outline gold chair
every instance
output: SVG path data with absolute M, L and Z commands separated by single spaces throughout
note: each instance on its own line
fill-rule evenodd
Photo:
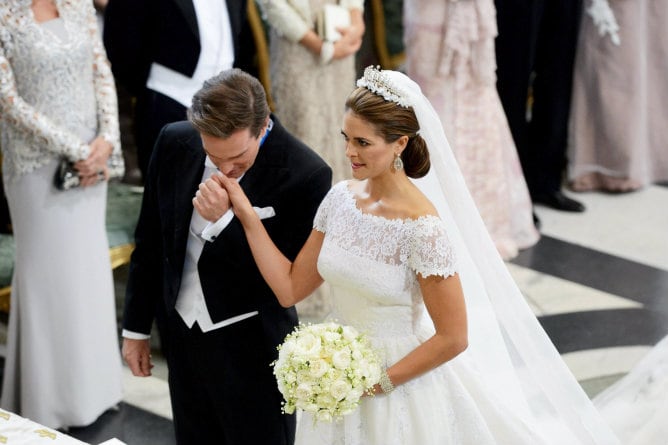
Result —
M 3 312 L 8 313 L 9 311 L 10 297 L 10 293 L 11 289 L 9 285 L 0 289 L 0 312 Z
M 372 16 L 373 16 L 373 35 L 375 44 L 376 54 L 381 67 L 385 69 L 398 69 L 405 61 L 405 54 L 402 41 L 403 36 L 402 15 L 403 0 L 370 0 Z M 393 38 L 394 48 L 391 48 L 389 37 Z M 391 12 L 391 16 L 386 15 L 386 11 Z
M 258 7 L 255 0 L 248 0 L 247 12 L 247 16 L 252 32 L 256 49 L 257 64 L 258 72 L 258 78 L 262 84 L 265 90 L 269 106 L 272 111 L 275 109 L 273 99 L 271 92 L 270 65 L 270 60 L 268 42 L 265 25 L 262 20 Z

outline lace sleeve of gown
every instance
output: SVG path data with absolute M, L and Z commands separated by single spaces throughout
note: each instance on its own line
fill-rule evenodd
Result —
M 411 244 L 409 248 L 407 261 L 408 267 L 424 277 L 435 275 L 446 277 L 453 275 L 457 272 L 456 267 L 456 256 L 452 245 L 448 238 L 444 224 L 441 219 L 435 216 L 427 216 L 416 220 L 411 230 Z
M 332 208 L 336 206 L 335 201 L 341 196 L 340 187 L 346 187 L 346 181 L 342 181 L 330 189 L 321 202 L 314 218 L 313 229 L 323 233 L 327 233 L 327 224 Z
M 113 150 L 108 162 L 109 173 L 110 177 L 121 177 L 124 173 L 124 162 L 121 149 L 118 110 L 117 95 L 114 80 L 98 28 L 97 19 L 92 2 L 88 1 L 84 6 L 87 10 L 88 31 L 92 42 L 93 58 L 94 87 L 97 105 L 98 135 L 113 145 Z
M 12 68 L 6 56 L 6 50 L 5 46 L 11 42 L 11 37 L 6 29 L 0 25 L 0 114 L 5 123 L 21 130 L 38 138 L 48 150 L 65 156 L 74 161 L 87 158 L 89 154 L 89 146 L 72 133 L 60 127 L 21 98 L 18 93 Z

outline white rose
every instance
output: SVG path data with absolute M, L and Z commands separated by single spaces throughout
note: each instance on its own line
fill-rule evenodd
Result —
M 354 378 L 359 379 L 363 379 L 366 375 L 367 366 L 367 362 L 364 360 L 358 360 L 352 365 Z
M 332 362 L 335 367 L 339 369 L 346 369 L 350 365 L 351 361 L 351 357 L 350 350 L 347 348 L 334 352 L 332 356 Z
M 327 379 L 334 381 L 343 379 L 344 375 L 343 372 L 335 368 L 331 368 L 327 371 L 326 375 Z
M 284 378 L 280 377 L 282 378 L 277 378 L 277 385 L 280 393 L 284 396 L 286 396 L 287 393 L 289 388 L 284 379 Z
M 316 403 L 321 409 L 325 409 L 330 410 L 335 408 L 337 404 L 337 400 L 333 398 L 330 394 L 327 393 L 323 394 L 319 394 L 316 399 Z
M 327 331 L 322 334 L 323 339 L 327 342 L 329 343 L 333 343 L 340 340 L 341 339 L 341 335 L 337 332 L 329 331 Z
M 291 384 L 296 382 L 297 380 L 297 375 L 296 373 L 292 371 L 289 371 L 284 374 L 283 375 L 283 379 L 286 383 L 287 384 Z
M 337 381 L 333 382 L 330 388 L 330 393 L 334 399 L 338 401 L 346 398 L 348 393 L 352 390 L 351 386 L 347 382 L 342 380 Z
M 370 386 L 379 382 L 380 378 L 381 370 L 380 366 L 377 363 L 371 364 L 367 374 L 367 379 L 370 383 Z
M 275 370 L 280 370 L 285 368 L 288 364 L 288 360 L 287 356 L 282 356 L 279 352 L 279 356 L 273 365 L 274 370 L 275 374 L 277 371 Z
M 302 355 L 311 356 L 316 356 L 319 354 L 321 347 L 321 339 L 315 336 L 310 333 L 303 333 L 297 338 L 296 350 L 295 352 Z
M 295 391 L 295 397 L 299 400 L 305 401 L 309 400 L 312 396 L 313 395 L 313 391 L 310 385 L 305 383 L 300 383 L 297 387 Z
M 319 359 L 309 361 L 309 375 L 314 378 L 318 378 L 322 377 L 326 373 L 327 373 L 330 367 L 325 360 Z
M 346 404 L 340 407 L 337 414 L 343 416 L 351 413 L 354 412 L 357 407 L 357 403 L 352 403 L 354 404 Z
M 353 402 L 357 402 L 362 396 L 364 392 L 362 388 L 356 387 L 352 387 L 348 392 L 346 395 L 345 399 L 348 401 Z
M 284 342 L 280 347 L 279 356 L 282 355 L 286 356 L 295 351 L 295 342 L 293 338 L 290 338 Z

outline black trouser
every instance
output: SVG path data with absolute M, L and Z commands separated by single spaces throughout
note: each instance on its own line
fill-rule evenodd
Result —
M 495 0 L 497 10 L 498 36 L 496 40 L 497 70 L 497 87 L 512 133 L 531 195 L 535 197 L 560 190 L 563 172 L 566 165 L 566 151 L 574 59 L 582 8 L 582 0 Z M 527 122 L 527 101 L 530 84 L 533 91 L 533 103 L 531 119 Z
M 270 364 L 275 355 L 275 348 L 268 348 L 263 338 L 264 332 L 258 315 L 231 325 L 203 334 L 196 323 L 190 330 L 176 313 L 167 323 L 168 335 L 166 355 L 169 369 L 169 384 L 174 420 L 174 426 L 178 445 L 293 445 L 296 426 L 295 416 L 281 414 L 281 398 Z
M 144 179 L 148 170 L 148 166 L 155 142 L 160 132 L 164 125 L 186 119 L 186 112 L 187 108 L 180 103 L 162 94 L 146 88 L 143 95 L 137 98 L 135 110 L 134 128 L 138 166 Z

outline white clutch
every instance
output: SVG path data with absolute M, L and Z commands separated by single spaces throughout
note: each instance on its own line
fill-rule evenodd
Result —
M 317 31 L 322 40 L 334 42 L 340 39 L 341 35 L 335 28 L 345 28 L 351 25 L 350 13 L 348 9 L 342 6 L 331 4 L 325 4 L 317 17 L 316 24 Z

